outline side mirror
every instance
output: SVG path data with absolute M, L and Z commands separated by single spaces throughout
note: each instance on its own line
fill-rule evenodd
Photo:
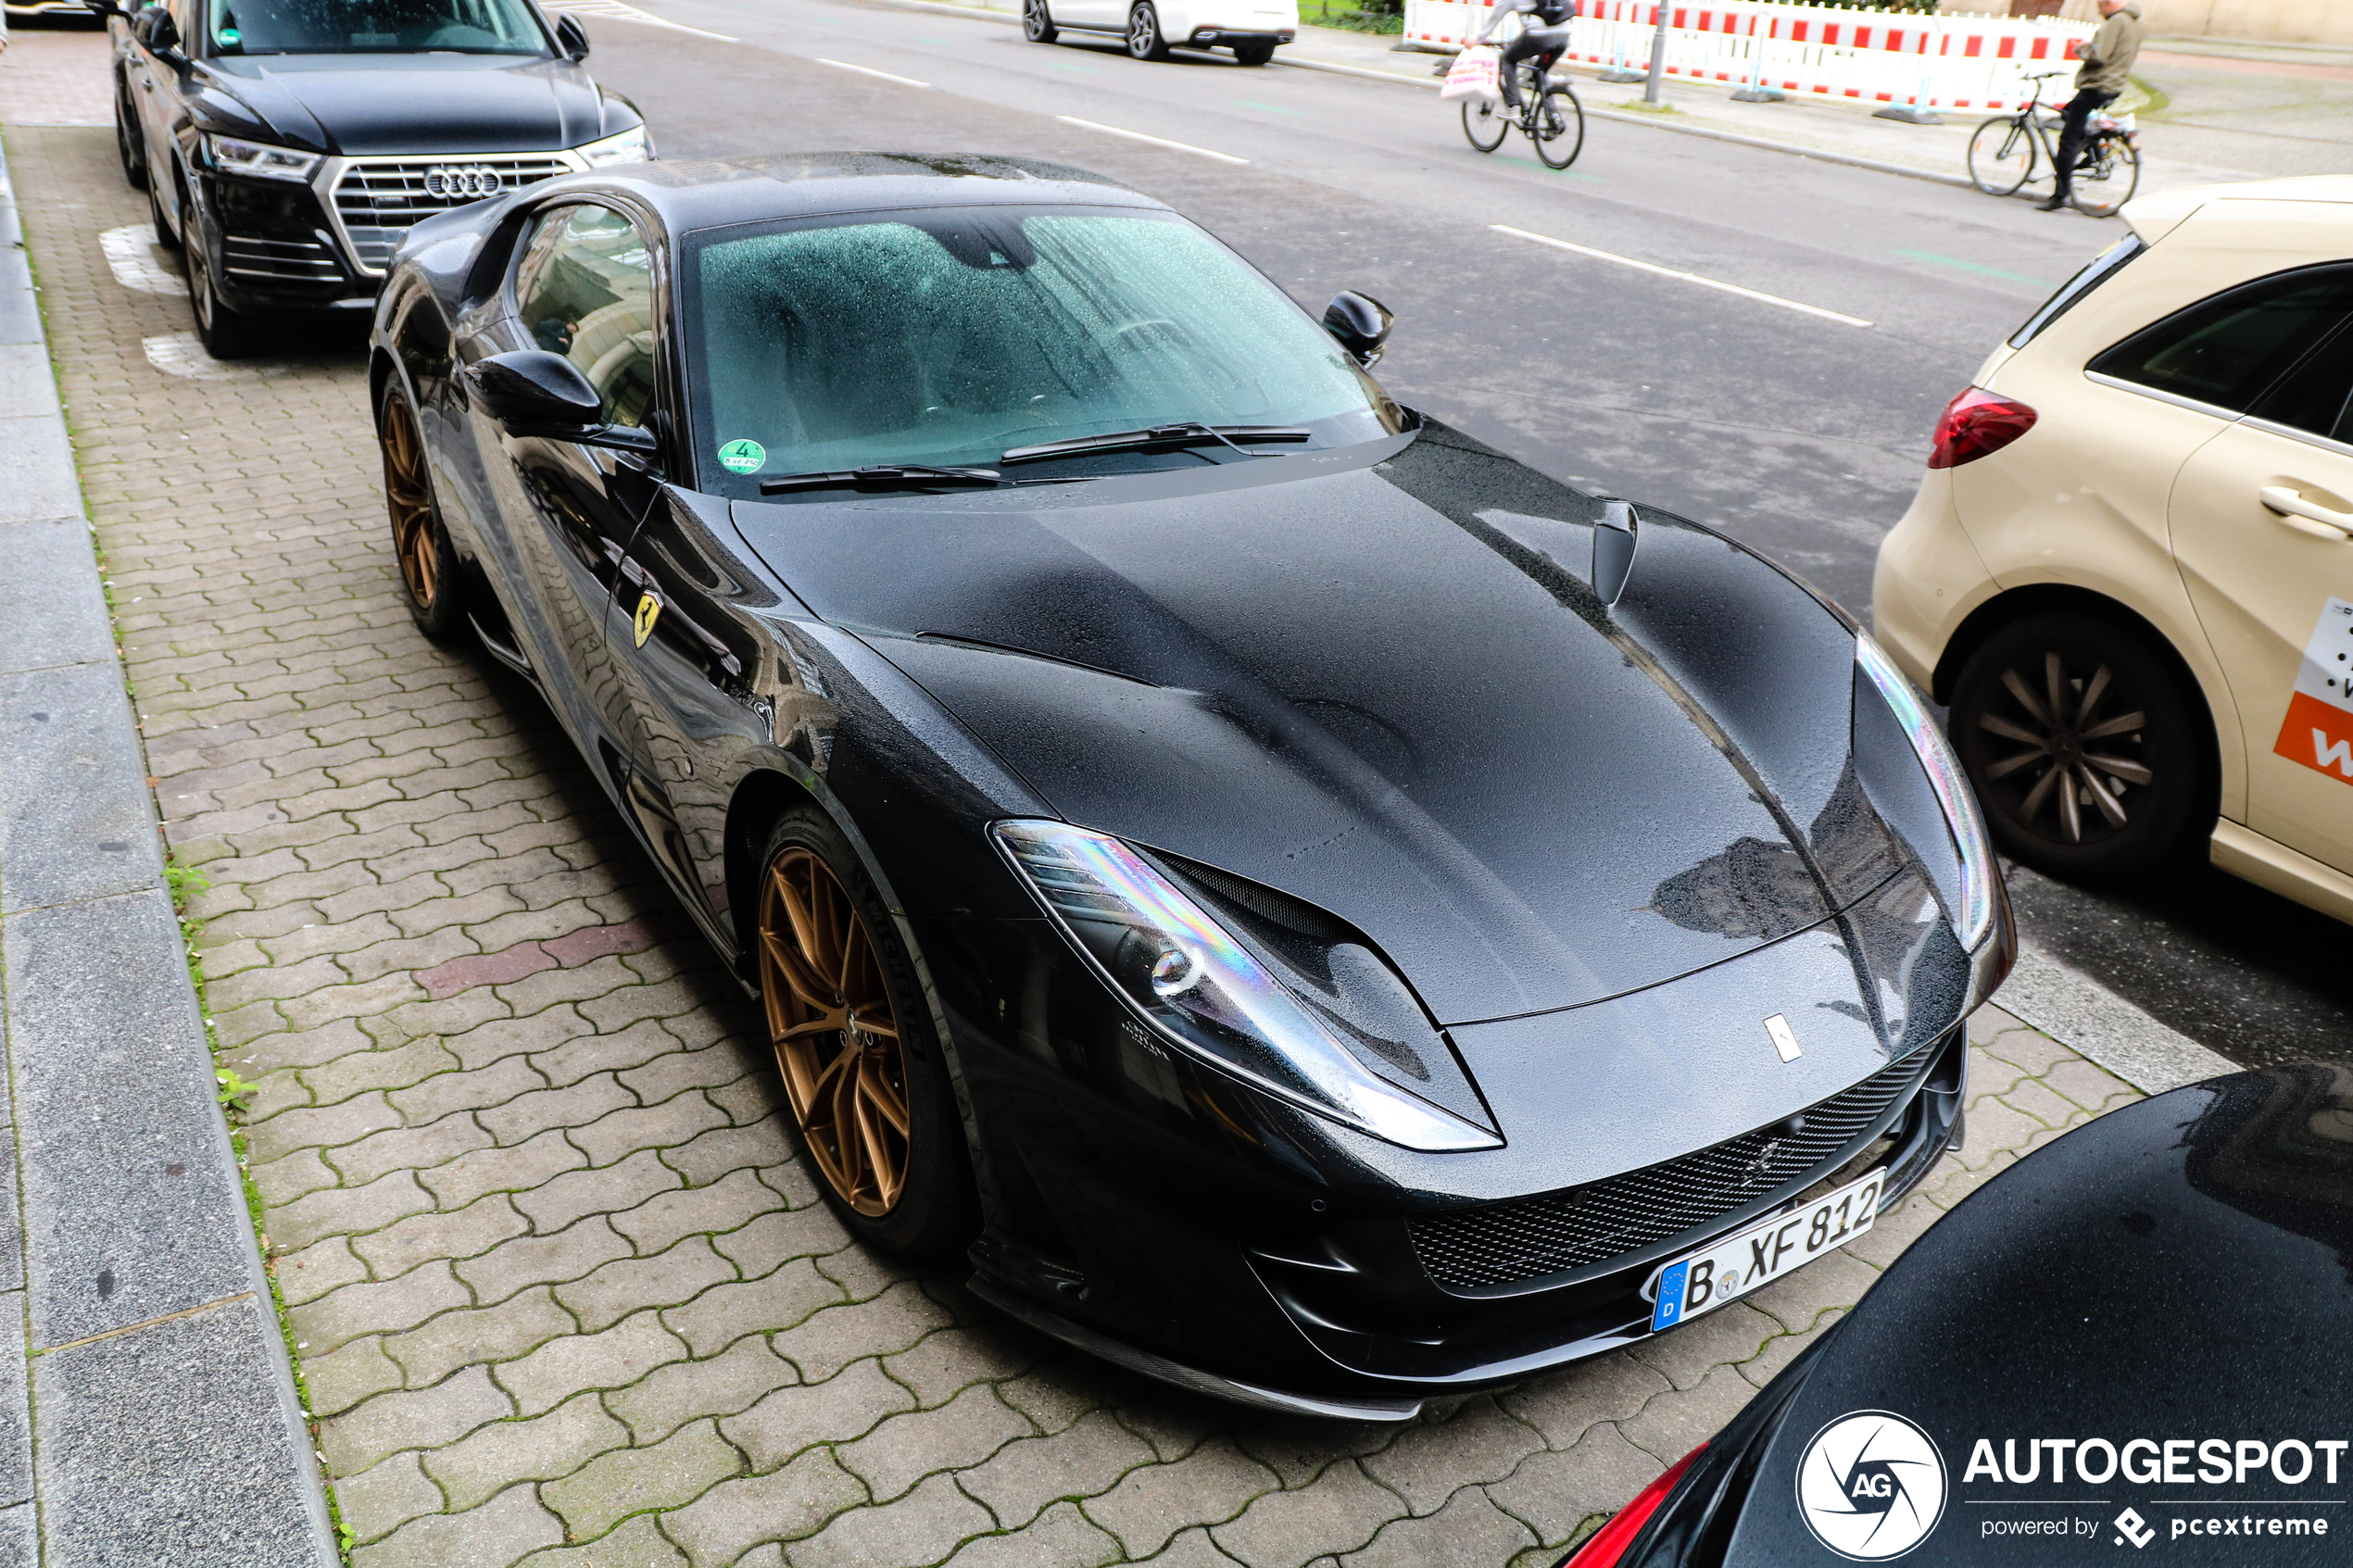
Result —
M 526 349 L 488 357 L 466 370 L 466 378 L 480 407 L 509 433 L 651 455 L 660 452 L 660 442 L 651 432 L 635 427 L 607 425 L 602 419 L 602 399 L 591 383 L 571 359 L 544 349 Z
M 131 15 L 131 7 L 121 0 L 84 0 L 87 8 L 103 20 L 107 17 L 117 15 Z
M 1379 359 L 1395 317 L 1377 301 L 1353 291 L 1344 291 L 1334 297 L 1322 317 L 1322 327 L 1362 365 L 1368 367 Z
M 181 41 L 176 25 L 167 8 L 158 4 L 141 11 L 132 25 L 133 35 L 142 45 L 157 57 L 171 57 L 179 52 Z
M 590 45 L 585 27 L 576 15 L 567 12 L 559 17 L 556 26 L 556 35 L 560 45 L 569 59 L 575 63 L 585 58 L 590 53 Z

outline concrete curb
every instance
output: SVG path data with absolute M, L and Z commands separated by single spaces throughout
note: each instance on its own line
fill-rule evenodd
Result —
M 2144 1092 L 2151 1095 L 2239 1070 L 2237 1065 L 2167 1026 L 2088 977 L 2043 954 L 2022 949 L 2012 973 L 1995 995 L 1994 1004 L 2063 1043 Z
M 147 766 L 104 596 L 2 149 L 0 153 L 0 553 L 11 571 L 0 633 L 0 1039 L 6 1042 L 0 1131 L 9 1180 L 0 1186 L 0 1563 L 82 1568 L 233 1562 L 254 1568 L 331 1568 L 340 1557 L 214 1080 L 215 1069 L 169 890 Z

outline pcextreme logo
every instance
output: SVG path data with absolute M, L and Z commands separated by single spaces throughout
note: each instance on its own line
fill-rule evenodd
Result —
M 1827 1549 L 1848 1561 L 1879 1562 L 1904 1556 L 1929 1537 L 1942 1518 L 1947 1499 L 1947 1474 L 1940 1451 L 1926 1432 L 1905 1417 L 1881 1410 L 1848 1413 L 1826 1424 L 1811 1439 L 1799 1461 L 1795 1489 L 1799 1513 L 1812 1534 Z

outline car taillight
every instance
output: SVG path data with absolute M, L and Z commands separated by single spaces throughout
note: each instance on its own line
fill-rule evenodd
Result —
M 1947 405 L 1937 425 L 1928 466 L 1931 469 L 1954 468 L 1996 452 L 2028 432 L 2038 419 L 2034 409 L 2021 403 L 1999 397 L 1972 385 L 1965 389 Z
M 1656 1478 L 1611 1519 L 1559 1568 L 1615 1568 L 1624 1552 L 1692 1464 L 1702 1455 L 1707 1445 L 1703 1443 Z

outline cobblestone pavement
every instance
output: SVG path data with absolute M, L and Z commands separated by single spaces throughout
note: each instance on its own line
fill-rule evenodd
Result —
M 1275 1421 L 1145 1385 L 1000 1321 L 948 1278 L 912 1278 L 849 1244 L 791 1152 L 751 1014 L 668 917 L 649 869 L 533 696 L 411 631 L 390 558 L 359 355 L 348 338 L 279 358 L 270 378 L 198 383 L 163 372 L 146 344 L 187 330 L 185 301 L 119 283 L 101 236 L 144 220 L 103 131 L 14 129 L 8 143 L 163 812 L 179 859 L 204 867 L 202 962 L 224 1057 L 256 1084 L 248 1141 L 273 1261 L 358 1568 L 917 1565 L 1483 1564 L 1543 1562 L 1717 1426 L 1858 1294 L 1907 1240 L 1988 1173 L 2133 1093 L 2085 1060 L 1991 1010 L 1980 1015 L 1967 1148 L 1857 1246 L 1653 1343 L 1431 1412 L 1404 1429 Z

